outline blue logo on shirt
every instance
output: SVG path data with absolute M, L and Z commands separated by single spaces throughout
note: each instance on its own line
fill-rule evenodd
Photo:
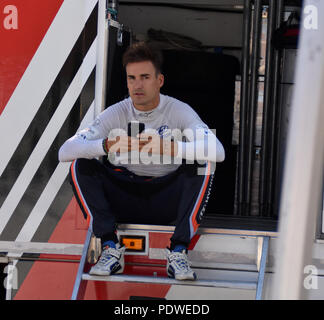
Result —
M 161 137 L 164 135 L 165 135 L 166 131 L 170 128 L 166 125 L 162 125 L 161 127 L 157 129 L 158 132 Z

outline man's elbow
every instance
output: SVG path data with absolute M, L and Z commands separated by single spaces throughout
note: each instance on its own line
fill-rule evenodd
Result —
M 217 158 L 217 162 L 223 162 L 225 159 L 225 152 L 221 153 Z
M 61 147 L 58 153 L 58 158 L 59 162 L 66 162 L 66 160 L 62 151 L 61 152 Z
M 217 157 L 217 161 L 215 162 L 223 162 L 225 159 L 225 150 L 223 146 L 220 142 L 217 143 L 216 151 Z
M 66 148 L 65 144 L 63 144 L 60 148 L 58 154 L 58 158 L 59 162 L 67 162 L 75 160 L 70 158 L 68 154 Z

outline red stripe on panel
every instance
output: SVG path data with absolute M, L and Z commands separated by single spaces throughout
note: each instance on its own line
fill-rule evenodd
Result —
M 197 243 L 200 238 L 200 235 L 196 234 L 191 240 L 191 241 L 188 247 L 188 250 L 194 250 L 195 247 Z
M 79 264 L 70 262 L 60 262 L 36 261 L 33 265 L 27 276 L 20 287 L 14 299 L 17 300 L 61 300 L 70 299 L 77 271 Z M 86 228 L 81 229 L 76 227 L 76 215 L 83 216 L 75 198 L 73 197 L 57 226 L 51 236 L 48 242 L 53 243 L 63 243 L 84 244 L 86 233 L 87 232 Z M 70 259 L 78 259 L 81 257 L 75 256 L 73 257 L 69 256 Z M 48 255 L 40 255 L 40 258 L 48 258 Z M 86 222 L 83 218 L 85 226 Z
M 164 298 L 167 294 L 171 286 L 169 285 L 165 285 L 146 283 L 133 283 L 111 282 L 105 282 L 89 281 L 87 285 L 87 289 L 83 300 L 127 300 L 133 296 Z
M 1 44 L 0 55 L 0 116 L 21 78 L 40 44 L 53 20 L 62 4 L 64 0 L 53 0 L 49 1 L 39 0 L 2 0 L 0 4 L 0 37 Z

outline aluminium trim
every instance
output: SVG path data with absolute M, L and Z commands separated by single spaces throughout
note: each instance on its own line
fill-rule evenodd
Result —
M 279 233 L 270 231 L 246 230 L 234 229 L 208 228 L 205 228 L 199 227 L 197 233 L 201 235 L 206 234 L 225 234 L 229 235 L 248 236 L 262 236 L 277 237 Z M 126 230 L 142 230 L 156 232 L 173 232 L 175 228 L 174 226 L 164 225 L 155 225 L 133 224 L 118 224 L 117 229 L 125 231 Z
M 31 242 L 9 241 L 0 241 L 0 252 L 6 252 L 23 254 L 24 253 L 49 254 L 70 255 L 82 255 L 83 244 L 75 244 L 57 243 Z
M 141 276 L 121 275 L 99 276 L 91 276 L 88 274 L 82 274 L 82 280 L 92 281 L 113 282 L 119 282 L 142 283 L 150 283 L 170 285 L 196 286 L 211 287 L 218 287 L 238 289 L 255 290 L 256 288 L 256 283 L 252 281 L 232 281 L 203 279 L 194 281 L 182 281 L 164 277 Z

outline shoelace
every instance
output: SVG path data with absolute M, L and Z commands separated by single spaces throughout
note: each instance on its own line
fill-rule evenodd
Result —
M 121 254 L 117 249 L 112 248 L 108 248 L 108 249 L 103 250 L 102 254 L 98 262 L 99 264 L 104 265 L 113 257 L 119 259 Z
M 187 256 L 184 254 L 179 252 L 175 252 L 169 255 L 169 261 L 171 262 L 175 261 L 180 270 L 188 271 L 190 268 L 191 263 L 187 260 Z

